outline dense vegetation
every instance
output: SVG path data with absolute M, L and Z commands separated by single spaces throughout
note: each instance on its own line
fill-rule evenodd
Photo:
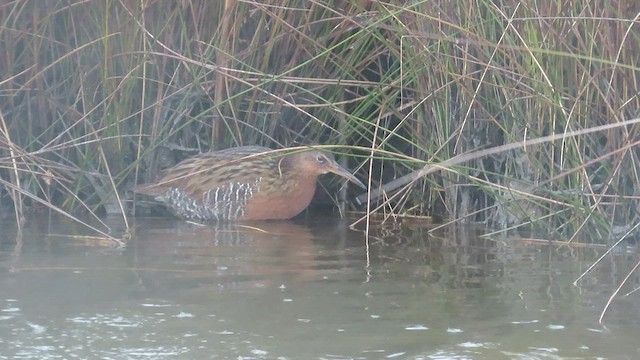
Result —
M 0 208 L 11 210 L 20 221 L 42 206 L 68 214 L 130 213 L 130 186 L 153 179 L 158 170 L 197 152 L 249 144 L 281 147 L 302 144 L 329 144 L 360 178 L 370 178 L 373 191 L 395 179 L 383 197 L 372 194 L 370 210 L 386 214 L 436 215 L 455 222 L 482 222 L 501 229 L 525 226 L 530 229 L 557 230 L 556 237 L 609 238 L 638 224 L 639 192 L 638 129 L 640 82 L 640 6 L 636 0 L 611 1 L 378 1 L 374 0 L 162 1 L 50 1 L 4 1 L 0 7 L 0 189 Z

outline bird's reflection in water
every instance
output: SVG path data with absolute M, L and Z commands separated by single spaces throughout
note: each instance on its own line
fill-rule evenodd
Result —
M 138 219 L 136 238 L 126 250 L 133 254 L 131 268 L 135 269 L 138 276 L 137 283 L 144 284 L 146 292 L 150 286 L 156 287 L 160 290 L 193 288 L 214 286 L 220 290 L 232 288 L 236 290 L 251 289 L 320 280 L 323 278 L 323 271 L 331 271 L 330 266 L 337 266 L 334 260 L 329 267 L 320 263 L 327 257 L 323 241 L 314 236 L 306 225 L 285 221 L 242 223 L 222 223 L 205 226 L 191 224 L 180 220 L 164 219 Z

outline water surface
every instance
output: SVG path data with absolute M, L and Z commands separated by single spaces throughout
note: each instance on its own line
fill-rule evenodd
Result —
M 601 326 L 597 320 L 609 296 L 639 258 L 634 252 L 608 258 L 575 287 L 572 283 L 603 250 L 597 248 L 561 247 L 513 238 L 485 239 L 480 229 L 447 229 L 428 234 L 431 225 L 418 222 L 374 226 L 368 243 L 362 232 L 349 230 L 349 221 L 331 218 L 302 219 L 295 221 L 201 227 L 172 219 L 135 219 L 135 235 L 123 249 L 106 242 L 80 236 L 95 234 L 57 217 L 30 224 L 18 246 L 12 221 L 3 222 L 0 238 L 0 359 L 421 359 L 640 359 L 640 302 L 636 294 L 615 299 Z M 122 225 L 112 222 L 114 234 L 123 231 Z M 630 283 L 638 284 L 637 275 Z

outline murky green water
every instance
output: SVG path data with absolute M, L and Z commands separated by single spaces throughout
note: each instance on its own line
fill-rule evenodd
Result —
M 602 325 L 598 324 L 599 314 L 616 285 L 638 260 L 637 254 L 616 255 L 605 262 L 576 287 L 571 284 L 601 250 L 586 248 L 560 248 L 514 239 L 487 240 L 467 229 L 447 230 L 428 236 L 426 225 L 375 226 L 367 248 L 363 233 L 348 230 L 348 221 L 324 219 L 201 228 L 173 219 L 136 219 L 136 234 L 125 249 L 115 249 L 96 241 L 70 236 L 88 234 L 86 230 L 60 219 L 31 225 L 18 248 L 11 220 L 0 225 L 0 359 L 489 359 L 640 359 L 640 294 L 616 299 Z M 629 290 L 639 283 L 637 275 L 630 280 Z

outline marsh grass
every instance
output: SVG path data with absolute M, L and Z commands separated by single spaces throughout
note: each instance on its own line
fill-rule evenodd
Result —
M 7 1 L 0 6 L 1 69 L 0 88 L 0 206 L 13 212 L 21 225 L 40 205 L 78 219 L 88 215 L 97 221 L 96 230 L 109 235 L 109 228 L 98 220 L 106 212 L 126 218 L 132 208 L 131 185 L 152 180 L 161 169 L 197 152 L 248 144 L 282 147 L 303 144 L 333 144 L 346 165 L 371 182 L 371 190 L 387 190 L 379 196 L 357 194 L 368 210 L 393 218 L 406 215 L 437 216 L 454 223 L 482 222 L 500 231 L 520 229 L 563 239 L 613 240 L 638 222 L 637 125 L 617 126 L 594 132 L 588 130 L 605 124 L 622 124 L 639 116 L 638 53 L 640 46 L 638 7 L 634 1 L 569 3 L 554 1 L 472 2 L 442 1 L 386 2 L 374 1 L 133 1 L 45 2 L 35 1 Z M 395 188 L 387 184 L 406 175 L 411 180 Z M 487 154 L 481 151 L 511 144 L 522 145 Z M 526 142 L 547 136 L 560 137 L 532 146 Z
M 42 211 L 61 213 L 121 245 L 128 234 L 114 234 L 101 217 L 107 213 L 126 218 L 135 208 L 129 189 L 135 184 L 151 181 L 159 171 L 194 153 L 240 145 L 264 145 L 277 148 L 302 144 L 332 144 L 344 164 L 369 182 L 371 192 L 364 194 L 340 192 L 343 201 L 357 195 L 366 225 L 371 214 L 390 222 L 404 216 L 438 216 L 446 224 L 481 222 L 493 228 L 492 237 L 513 230 L 544 234 L 551 240 L 607 243 L 611 250 L 634 238 L 639 222 L 638 128 L 640 53 L 639 8 L 636 0 L 563 2 L 555 0 L 505 1 L 326 1 L 316 0 L 140 1 L 116 0 L 63 2 L 27 0 L 0 3 L 0 178 L 0 212 L 14 216 L 19 227 Z M 634 267 L 611 298 L 622 291 Z

